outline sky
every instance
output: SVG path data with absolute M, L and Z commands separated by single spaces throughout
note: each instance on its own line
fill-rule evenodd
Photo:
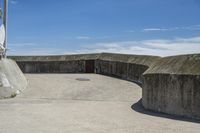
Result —
M 8 34 L 8 55 L 51 55 L 68 54 L 91 53 L 109 52 L 114 53 L 134 54 L 167 56 L 183 54 L 200 53 L 200 0 L 9 0 L 9 11 Z

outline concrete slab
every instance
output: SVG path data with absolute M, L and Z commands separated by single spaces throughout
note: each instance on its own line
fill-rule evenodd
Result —
M 198 133 L 200 129 L 199 123 L 182 120 L 175 118 L 166 118 L 165 115 L 156 115 L 152 113 L 144 113 L 139 105 L 135 108 L 138 101 L 141 97 L 141 88 L 134 83 L 101 75 L 89 74 L 45 74 L 33 75 L 35 74 L 26 75 L 29 82 L 29 87 L 21 94 L 15 98 L 0 101 L 0 122 L 0 132 L 7 133 L 62 133 L 70 132 L 71 133 L 148 133 L 167 133 L 172 132 L 179 133 Z M 90 81 L 80 81 L 75 79 L 82 78 L 90 79 Z

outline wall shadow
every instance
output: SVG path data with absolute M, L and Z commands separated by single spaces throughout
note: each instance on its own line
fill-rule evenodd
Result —
M 185 121 L 189 122 L 200 123 L 200 119 L 193 119 L 185 117 L 178 116 L 166 114 L 167 113 L 162 113 L 150 110 L 144 108 L 142 104 L 142 99 L 141 99 L 136 103 L 131 106 L 131 108 L 135 111 L 146 115 L 150 115 L 152 116 L 165 118 L 174 120 Z

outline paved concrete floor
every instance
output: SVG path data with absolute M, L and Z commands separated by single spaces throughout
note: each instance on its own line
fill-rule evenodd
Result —
M 135 84 L 130 82 L 100 75 L 90 74 L 30 74 L 25 75 L 29 81 L 29 87 L 21 94 L 14 99 L 0 100 L 0 133 L 167 133 L 171 132 L 182 133 L 199 133 L 200 129 L 200 124 L 194 121 L 192 122 L 187 121 L 165 115 L 150 112 L 143 110 L 143 109 L 138 101 L 141 97 L 141 88 Z M 78 81 L 77 78 L 86 78 L 91 80 L 89 81 Z

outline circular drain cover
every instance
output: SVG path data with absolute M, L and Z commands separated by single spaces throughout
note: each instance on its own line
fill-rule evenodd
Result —
M 90 79 L 84 78 L 78 78 L 75 80 L 82 81 L 90 81 Z

